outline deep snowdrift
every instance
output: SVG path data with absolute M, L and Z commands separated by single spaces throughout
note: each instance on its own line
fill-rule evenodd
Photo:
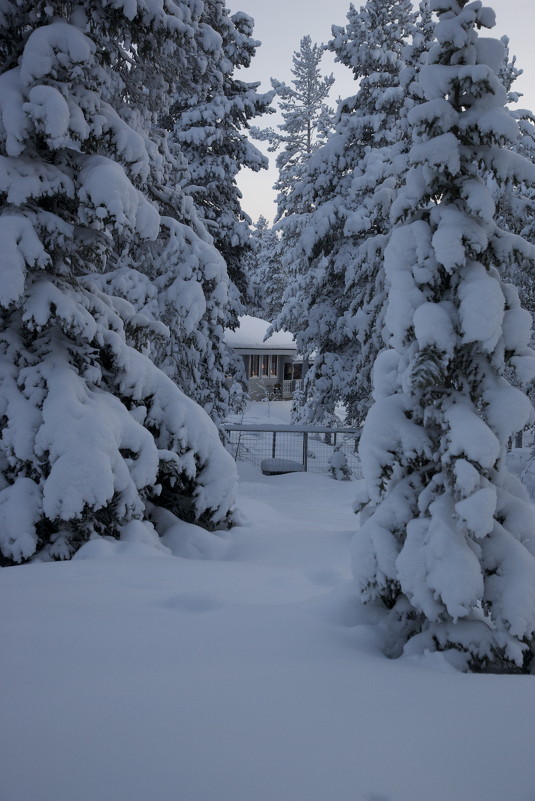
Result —
M 373 629 L 357 616 L 345 583 L 349 578 L 349 542 L 357 523 L 350 507 L 357 485 L 311 474 L 266 477 L 242 463 L 239 503 L 244 524 L 216 538 L 193 526 L 168 531 L 166 545 L 190 558 L 172 555 L 147 543 L 93 541 L 73 561 L 9 568 L 0 572 L 2 606 L 0 798 L 8 801 L 533 801 L 535 784 L 534 677 L 464 675 L 457 672 L 437 654 L 423 659 L 388 661 L 380 654 Z

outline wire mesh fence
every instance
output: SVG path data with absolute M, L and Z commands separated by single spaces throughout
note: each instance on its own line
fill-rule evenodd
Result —
M 303 471 L 322 473 L 337 473 L 337 477 L 342 477 L 345 470 L 348 478 L 361 478 L 360 465 L 356 451 L 357 429 L 351 428 L 329 428 L 313 426 L 283 425 L 225 425 L 224 429 L 227 437 L 226 447 L 235 459 L 250 462 L 267 474 Z

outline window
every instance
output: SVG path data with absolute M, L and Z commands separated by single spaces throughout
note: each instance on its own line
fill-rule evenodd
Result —
M 278 374 L 278 357 L 274 354 L 262 354 L 258 355 L 250 355 L 249 378 L 269 377 L 272 378 L 277 378 Z
M 302 377 L 302 363 L 296 363 L 286 362 L 284 365 L 284 381 L 296 380 L 300 380 Z

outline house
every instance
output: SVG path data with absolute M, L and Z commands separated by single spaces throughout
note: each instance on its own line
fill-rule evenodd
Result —
M 268 397 L 279 397 L 283 399 L 291 399 L 294 391 L 300 386 L 302 377 L 303 359 L 299 357 L 293 335 L 287 332 L 275 332 L 264 341 L 270 323 L 259 318 L 248 316 L 239 317 L 239 327 L 235 330 L 225 329 L 225 341 L 237 353 L 243 357 L 248 384 L 247 388 L 251 399 L 256 400 Z

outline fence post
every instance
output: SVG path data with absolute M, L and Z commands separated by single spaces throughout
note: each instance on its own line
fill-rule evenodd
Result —
M 303 432 L 303 462 L 304 470 L 307 471 L 308 465 L 308 432 Z
M 276 448 L 276 433 L 274 430 L 272 440 L 272 458 L 275 458 Z

